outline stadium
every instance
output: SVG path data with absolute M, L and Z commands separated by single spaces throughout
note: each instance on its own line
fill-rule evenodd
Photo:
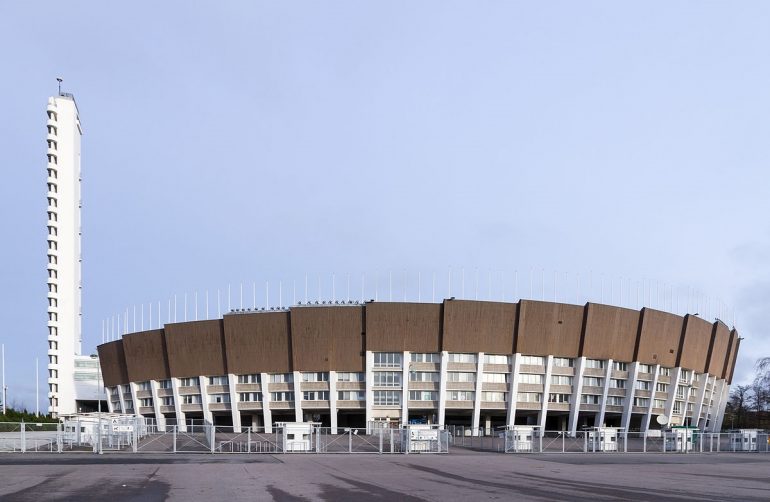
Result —
M 301 305 L 269 311 L 232 311 L 220 319 L 166 324 L 160 329 L 132 333 L 97 347 L 110 412 L 139 415 L 161 427 L 176 425 L 182 430 L 196 423 L 269 430 L 278 422 L 318 422 L 333 432 L 344 427 L 396 426 L 411 423 L 466 427 L 477 435 L 505 425 L 534 425 L 546 430 L 574 431 L 596 426 L 619 427 L 632 432 L 660 428 L 656 416 L 666 416 L 670 424 L 687 425 L 711 432 L 720 430 L 740 342 L 737 332 L 718 320 L 712 324 L 693 314 L 682 316 L 648 308 L 636 310 L 593 303 L 578 305 L 527 300 L 511 303 L 449 299 L 439 303 L 379 302 Z

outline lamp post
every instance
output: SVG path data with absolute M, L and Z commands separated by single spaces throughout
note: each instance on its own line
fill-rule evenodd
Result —
M 93 360 L 97 361 L 97 402 L 98 416 L 97 439 L 98 443 L 97 450 L 98 455 L 103 453 L 102 447 L 101 434 L 101 380 L 100 365 L 98 359 L 98 355 L 92 353 L 89 357 Z

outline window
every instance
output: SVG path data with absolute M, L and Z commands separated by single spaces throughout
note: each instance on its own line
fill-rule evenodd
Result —
M 365 374 L 361 372 L 338 372 L 337 375 L 337 381 L 344 382 L 361 382 L 365 381 Z
M 638 390 L 642 390 L 647 391 L 651 390 L 652 384 L 650 381 L 642 380 L 638 380 L 636 383 L 636 389 Z
M 401 367 L 402 361 L 402 353 L 393 353 L 377 352 L 373 354 L 374 358 L 374 367 L 391 367 L 396 368 Z
M 288 392 L 275 392 L 271 393 L 271 401 L 281 402 L 284 401 L 294 401 L 294 392 L 286 391 Z
M 447 391 L 447 400 L 454 401 L 472 401 L 475 399 L 474 396 L 475 393 L 471 391 Z
M 653 372 L 653 368 L 651 365 L 645 364 L 639 364 L 638 368 L 638 372 L 643 373 L 648 373 L 648 374 Z
M 660 368 L 659 373 L 662 376 L 669 376 L 670 378 L 671 372 L 671 368 Z
M 353 401 L 365 401 L 365 391 L 338 391 L 338 400 Z
M 613 370 L 620 371 L 627 371 L 627 362 L 613 361 Z
M 159 387 L 161 389 L 170 389 L 172 388 L 171 381 L 170 379 L 164 379 L 166 380 L 162 380 L 158 381 Z
M 57 336 L 58 334 L 58 329 L 55 327 L 49 327 L 49 335 L 53 336 Z
M 164 406 L 173 406 L 174 404 L 174 400 L 173 396 L 165 396 L 160 398 L 161 400 L 161 405 Z
M 200 395 L 183 395 L 182 397 L 181 395 L 182 403 L 183 404 L 200 404 L 202 403 Z
M 54 341 L 49 341 L 49 349 L 54 350 L 58 350 L 58 342 Z
M 486 383 L 509 383 L 510 379 L 510 374 L 506 373 L 482 373 L 482 381 Z
M 302 372 L 302 382 L 327 382 L 329 378 L 329 374 L 326 372 Z
M 50 312 L 48 313 L 49 321 L 58 321 L 58 314 L 54 312 Z
M 329 391 L 304 391 L 303 394 L 303 400 L 310 401 L 324 401 L 329 400 Z
M 694 403 L 687 403 L 687 408 L 686 406 L 687 413 L 692 413 L 694 410 Z
M 57 120 L 57 116 L 56 112 L 49 110 L 47 112 L 48 119 L 51 120 L 55 121 Z
M 482 392 L 481 400 L 489 402 L 504 402 L 508 399 L 506 398 L 507 393 L 503 392 Z
M 373 392 L 373 404 L 376 406 L 393 406 L 400 405 L 401 401 L 401 391 L 387 391 L 379 390 Z
M 477 354 L 463 353 L 449 353 L 449 362 L 458 363 L 477 363 Z
M 58 359 L 56 355 L 49 355 L 49 363 L 54 364 L 58 364 Z
M 618 396 L 608 396 L 606 402 L 607 405 L 612 406 L 623 406 L 623 398 Z
M 544 380 L 544 376 L 539 374 L 533 374 L 523 373 L 519 375 L 519 383 L 528 384 L 543 384 Z
M 586 376 L 584 377 L 583 378 L 583 386 L 598 387 L 603 387 L 604 381 L 604 379 L 599 377 L 592 377 Z
M 675 414 L 681 414 L 682 408 L 682 402 L 680 401 L 675 401 L 673 405 L 673 410 L 671 411 Z
M 394 371 L 377 371 L 379 372 L 374 372 L 373 376 L 374 380 L 373 385 L 383 387 L 397 387 L 401 386 L 402 373 Z
M 144 382 L 140 382 L 137 384 L 138 390 L 143 391 L 150 391 L 151 389 L 151 385 L 150 381 L 142 381 Z
M 243 402 L 262 402 L 262 394 L 259 392 L 248 392 L 246 393 L 239 393 L 239 400 Z
M 585 363 L 585 367 L 587 368 L 600 369 L 604 369 L 606 361 L 602 360 L 592 359 L 586 359 Z
M 685 395 L 685 387 L 681 386 L 677 386 L 676 397 L 682 399 L 684 399 Z
M 409 380 L 413 382 L 438 382 L 440 379 L 440 374 L 437 372 L 419 372 L 411 371 L 409 375 Z
M 218 393 L 220 394 L 210 394 L 208 397 L 208 402 L 213 404 L 226 403 L 230 403 L 230 394 Z
M 476 374 L 471 372 L 447 372 L 447 382 L 458 382 L 471 383 L 476 381 Z
M 597 405 L 601 404 L 601 396 L 597 395 L 588 394 L 585 394 L 581 395 L 581 404 Z
M 75 373 L 74 371 L 74 380 L 77 381 L 97 381 L 98 376 L 97 373 L 84 372 L 80 372 L 76 371 Z
M 245 375 L 238 375 L 238 383 L 245 384 L 256 384 L 260 383 L 260 374 L 247 374 Z
M 438 393 L 434 391 L 409 391 L 409 400 L 416 401 L 434 401 L 438 400 Z
M 633 404 L 633 406 L 642 407 L 648 407 L 650 402 L 649 398 L 638 397 L 634 397 Z
M 192 387 L 199 386 L 199 377 L 186 377 L 188 378 L 184 378 L 180 379 L 180 386 L 183 387 Z
M 571 398 L 571 394 L 551 393 L 549 396 L 549 403 L 570 403 Z
M 47 129 L 48 134 L 55 135 L 57 134 L 57 129 L 55 126 L 49 125 L 48 124 Z
M 668 389 L 669 385 L 665 383 L 661 383 L 660 382 L 656 383 L 656 392 L 664 392 L 664 393 L 668 392 Z
M 220 385 L 218 386 L 228 385 L 228 377 L 226 376 L 212 376 L 208 378 L 209 382 L 209 385 Z
M 522 365 L 527 365 L 544 366 L 545 362 L 544 357 L 540 356 L 521 356 L 520 361 Z
M 524 392 L 517 392 L 517 401 L 519 402 L 534 403 L 538 403 L 542 402 L 542 393 Z
M 662 409 L 665 408 L 665 400 L 659 399 L 655 399 L 654 402 L 653 407 L 656 408 Z
M 555 375 L 551 375 L 551 385 L 567 385 L 571 386 L 573 382 L 573 376 Z
M 623 389 L 625 389 L 627 385 L 626 380 L 620 379 L 611 379 L 610 382 L 610 388 Z
M 270 383 L 293 383 L 293 373 L 280 373 L 278 374 L 270 374 Z
M 436 353 L 411 353 L 410 358 L 412 362 L 425 363 L 440 363 L 440 354 Z
M 506 365 L 510 364 L 511 360 L 511 356 L 506 355 L 502 355 L 484 354 L 484 364 L 497 364 Z
M 573 367 L 574 365 L 574 359 L 570 358 L 554 357 L 553 360 L 553 364 L 554 366 L 563 367 Z

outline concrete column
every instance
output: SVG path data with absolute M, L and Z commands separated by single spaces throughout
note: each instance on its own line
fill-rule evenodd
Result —
M 682 368 L 678 367 L 672 370 L 671 372 L 668 396 L 666 403 L 665 413 L 669 420 L 669 425 L 675 425 L 673 418 L 673 406 L 676 399 L 676 392 L 679 385 L 679 379 L 681 374 Z
M 621 421 L 621 428 L 627 431 L 629 427 L 631 418 L 634 399 L 639 370 L 639 362 L 635 362 L 631 363 L 628 374 L 626 394 L 625 399 Z
M 699 380 L 700 384 L 693 409 L 693 425 L 697 426 L 700 430 L 704 430 L 701 426 L 701 415 L 703 408 L 703 403 L 706 393 L 706 388 L 708 385 L 710 378 L 708 374 L 702 374 Z M 705 425 L 705 419 L 704 422 Z
M 473 435 L 478 435 L 480 424 L 480 416 L 482 387 L 483 371 L 483 361 L 484 353 L 480 351 L 477 355 L 477 366 L 474 399 L 474 404 L 472 420 Z
M 653 376 L 651 395 L 649 404 L 647 412 L 645 417 L 642 421 L 640 429 L 641 429 L 641 432 L 645 432 L 649 429 L 649 425 L 651 421 L 652 410 L 654 406 L 656 389 L 658 381 L 660 370 L 660 365 L 654 365 Z
M 438 423 L 441 427 L 445 427 L 446 402 L 447 394 L 447 379 L 448 357 L 448 351 L 441 351 L 440 374 L 439 404 Z
M 723 394 L 722 390 L 725 384 L 724 379 L 716 379 L 712 385 L 711 402 L 707 414 L 710 413 L 711 418 L 710 418 L 708 431 L 712 432 L 718 432 L 722 429 L 717 429 L 719 410 Z
M 543 393 L 540 412 L 538 418 L 538 425 L 541 431 L 545 431 L 545 427 L 548 408 L 548 403 L 553 365 L 553 356 L 549 355 L 545 360 L 546 364 L 545 368 L 546 370 L 543 388 Z M 574 377 L 573 379 L 573 386 L 574 384 Z
M 132 382 L 129 385 L 132 398 L 134 413 L 136 417 L 141 417 L 141 414 L 139 412 L 139 401 L 137 397 L 137 387 L 136 383 Z
M 233 429 L 234 433 L 241 433 L 241 418 L 239 410 L 238 410 L 239 394 L 236 390 L 237 378 L 235 374 L 228 374 L 228 383 Z
M 164 415 L 160 411 L 160 399 L 158 393 L 159 386 L 157 380 L 152 380 L 150 381 L 155 417 L 157 430 L 163 432 L 165 431 L 165 419 Z
M 521 353 L 517 353 L 512 356 L 510 380 L 509 383 L 509 398 L 507 404 L 507 412 L 506 423 L 509 427 L 515 424 L 515 419 L 517 403 L 518 385 L 521 361 Z
M 117 412 L 113 409 L 112 399 L 110 391 L 111 388 L 107 387 L 105 387 L 105 391 L 107 396 L 107 404 L 108 412 L 112 414 Z M 118 411 L 122 413 L 122 410 Z
M 118 385 L 117 387 L 121 409 L 120 410 L 121 413 L 126 413 L 126 408 L 127 410 L 124 400 L 124 394 L 123 396 L 125 386 Z M 108 402 L 112 402 L 110 398 L 108 398 Z
M 725 380 L 723 380 L 723 384 L 720 395 L 721 395 L 720 401 L 718 409 L 717 422 L 715 430 L 717 432 L 721 431 L 723 423 L 726 405 L 729 399 L 729 386 Z
M 179 390 L 180 383 L 178 378 L 172 377 L 171 380 L 174 403 L 175 412 L 177 424 L 177 430 L 181 432 L 186 432 L 186 420 L 185 413 L 181 411 L 181 406 L 182 404 L 180 395 Z
M 601 405 L 600 412 L 595 416 L 594 427 L 600 427 L 604 425 L 605 416 L 606 412 L 606 404 L 608 395 L 608 391 L 612 374 L 613 366 L 613 360 L 609 359 L 607 362 L 607 366 L 605 374 L 602 397 L 601 398 Z
M 269 383 L 270 381 L 268 373 L 261 373 L 260 378 L 262 393 L 263 419 L 264 425 L 264 431 L 267 433 L 272 433 L 272 416 L 270 406 L 270 394 Z
M 579 416 L 580 402 L 580 398 L 582 394 L 582 380 L 586 362 L 586 357 L 580 357 L 575 359 L 576 363 L 575 372 L 575 377 L 573 381 L 573 393 L 571 399 L 569 416 L 568 429 L 571 435 L 575 435 Z
M 408 400 L 409 396 L 409 377 L 410 355 L 410 351 L 404 351 L 402 357 L 402 398 L 401 423 L 404 425 L 408 424 L 409 418 Z
M 212 414 L 209 408 L 208 395 L 207 389 L 208 381 L 207 376 L 199 376 L 199 386 L 200 390 L 201 402 L 204 424 L 213 424 L 213 419 Z
M 689 376 L 684 383 L 685 387 L 684 399 L 682 413 L 682 425 L 687 424 L 687 419 L 689 415 L 690 421 L 690 425 L 692 425 L 692 416 L 688 412 L 690 401 L 690 397 L 691 391 L 695 377 L 695 372 L 692 370 L 689 371 Z M 695 406 L 693 406 L 693 411 L 695 411 Z M 697 420 L 695 425 L 697 426 Z
M 302 396 L 303 398 L 302 389 L 302 377 L 300 371 L 293 371 L 293 386 L 295 397 L 294 404 L 295 402 L 295 422 L 303 422 L 304 420 L 302 406 Z
M 365 391 L 366 395 L 365 408 L 366 426 L 368 432 L 373 421 L 373 380 L 374 382 L 373 372 L 374 356 L 372 351 L 366 351 L 365 357 L 366 361 L 365 372 L 366 370 L 365 381 Z
M 337 381 L 337 371 L 329 371 L 329 387 L 330 421 L 331 434 L 337 434 L 338 413 L 337 406 L 337 389 L 336 385 Z

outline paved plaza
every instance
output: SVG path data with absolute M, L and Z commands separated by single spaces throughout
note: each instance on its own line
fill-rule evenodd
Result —
M 648 500 L 652 501 L 717 500 L 770 500 L 770 455 L 759 454 L 679 455 L 592 454 L 510 455 L 477 452 L 456 448 L 450 455 L 344 455 L 292 454 L 262 455 L 200 455 L 52 454 L 0 454 L 0 500 L 19 501 L 89 500 L 130 501 L 238 501 L 271 500 L 283 502 L 314 500 L 336 501 L 385 500 L 413 501 L 482 500 Z

